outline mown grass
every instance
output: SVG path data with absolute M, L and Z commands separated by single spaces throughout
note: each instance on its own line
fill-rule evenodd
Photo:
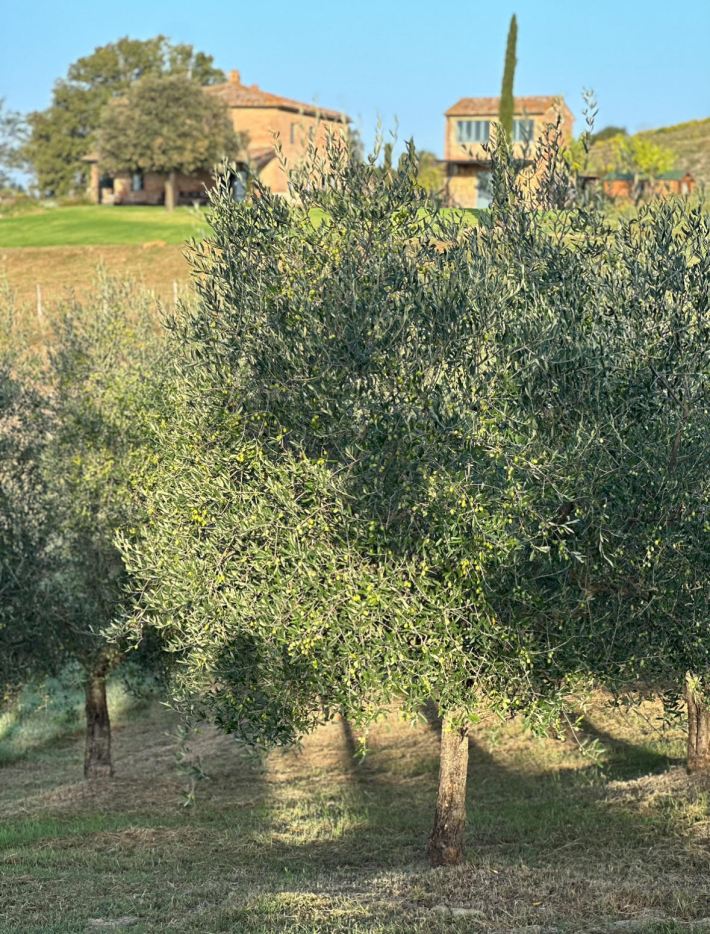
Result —
M 201 209 L 181 207 L 170 212 L 161 207 L 137 206 L 114 207 L 90 205 L 38 206 L 31 210 L 26 208 L 15 213 L 0 215 L 0 248 L 26 248 L 154 244 L 158 245 L 181 244 L 193 237 L 201 237 L 207 230 L 204 213 Z M 455 211 L 466 223 L 475 224 L 478 211 Z M 311 219 L 317 224 L 322 221 L 323 213 L 314 209 Z
M 36 749 L 46 746 L 54 740 L 62 739 L 81 729 L 84 713 L 84 695 L 78 676 L 70 669 L 62 677 L 50 679 L 40 685 L 29 685 L 12 702 L 0 710 L 0 765 L 13 762 Z M 111 709 L 120 717 L 126 708 L 135 704 L 135 700 L 128 695 L 120 682 L 116 681 L 109 686 L 108 698 Z
M 260 759 L 204 726 L 179 747 L 174 715 L 158 704 L 134 702 L 114 686 L 116 779 L 89 787 L 80 778 L 82 740 L 75 715 L 79 696 L 38 703 L 25 697 L 23 710 L 0 728 L 0 926 L 2 932 L 73 932 L 125 927 L 135 932 L 388 932 L 499 931 L 611 931 L 623 920 L 627 930 L 667 932 L 710 929 L 707 882 L 709 850 L 708 787 L 699 779 L 688 779 L 680 764 L 681 737 L 639 717 L 598 707 L 588 714 L 579 742 L 531 739 L 516 723 L 476 727 L 472 740 L 468 861 L 458 869 L 430 871 L 422 858 L 436 789 L 438 728 L 433 716 L 413 727 L 393 715 L 372 729 L 364 762 L 357 757 L 358 738 L 347 721 L 336 721 L 310 737 L 299 751 L 277 752 Z M 36 721 L 44 715 L 51 724 L 41 732 Z
M 0 217 L 0 248 L 106 245 L 133 245 L 159 241 L 165 244 L 180 244 L 194 236 L 199 236 L 206 230 L 203 211 L 197 209 L 182 207 L 170 212 L 161 207 L 128 206 L 118 207 L 87 205 L 71 205 L 67 206 L 45 207 Z

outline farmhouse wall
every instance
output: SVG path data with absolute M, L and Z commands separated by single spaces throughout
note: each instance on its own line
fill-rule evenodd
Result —
M 167 175 L 159 173 L 145 173 L 143 180 L 143 189 L 132 192 L 132 173 L 118 173 L 113 180 L 113 189 L 103 189 L 110 193 L 102 199 L 102 203 L 111 203 L 115 205 L 129 205 L 133 204 L 154 205 L 164 204 L 165 198 L 165 188 Z M 188 175 L 178 173 L 175 180 L 177 201 L 182 203 L 197 200 L 204 200 L 205 189 L 212 186 L 211 176 L 207 173 Z

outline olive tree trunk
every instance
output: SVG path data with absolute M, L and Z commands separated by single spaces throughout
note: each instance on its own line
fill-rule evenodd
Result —
M 687 769 L 690 773 L 701 771 L 710 771 L 710 709 L 702 695 L 698 690 L 696 680 L 690 675 L 686 675 L 685 694 L 688 718 Z
M 86 736 L 84 766 L 84 777 L 89 780 L 111 777 L 113 773 L 111 753 L 111 732 L 106 690 L 107 666 L 103 665 L 89 672 L 85 685 Z
M 168 174 L 165 185 L 165 205 L 166 209 L 171 211 L 175 208 L 176 202 L 176 173 L 173 171 Z
M 439 782 L 437 802 L 434 824 L 427 844 L 427 855 L 432 866 L 456 865 L 463 859 L 466 818 L 466 790 L 469 749 L 468 728 L 452 725 L 450 714 L 445 714 L 442 721 Z

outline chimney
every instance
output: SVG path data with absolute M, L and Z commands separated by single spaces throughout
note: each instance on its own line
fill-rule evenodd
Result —
M 229 74 L 229 79 L 230 83 L 234 84 L 239 85 L 241 84 L 240 73 L 238 70 L 232 70 Z

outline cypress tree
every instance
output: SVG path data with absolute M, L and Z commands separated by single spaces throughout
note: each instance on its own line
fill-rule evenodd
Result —
M 508 34 L 503 78 L 499 109 L 499 118 L 500 124 L 510 140 L 512 136 L 514 109 L 513 87 L 515 70 L 517 62 L 516 56 L 517 34 L 517 20 L 514 13 L 511 19 Z

